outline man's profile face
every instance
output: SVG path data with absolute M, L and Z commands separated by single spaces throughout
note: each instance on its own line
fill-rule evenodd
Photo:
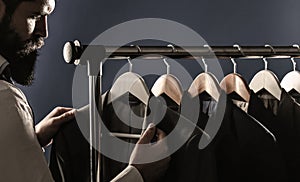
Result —
M 44 39 L 47 38 L 48 34 L 47 16 L 54 10 L 55 4 L 55 0 L 33 0 L 31 1 L 23 1 L 18 4 L 13 13 L 5 13 L 0 21 L 0 54 L 5 57 L 10 64 L 11 74 L 12 72 L 12 78 L 18 83 L 24 85 L 29 85 L 32 83 L 35 64 L 37 55 L 38 55 L 37 50 L 41 48 L 44 43 Z

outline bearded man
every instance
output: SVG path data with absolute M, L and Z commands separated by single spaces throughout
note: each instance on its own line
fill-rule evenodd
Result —
M 0 144 L 1 148 L 0 153 L 0 181 L 11 182 L 30 182 L 53 181 L 52 177 L 42 151 L 42 147 L 49 145 L 53 137 L 58 131 L 62 125 L 74 118 L 75 113 L 75 109 L 63 107 L 57 107 L 34 127 L 33 113 L 24 94 L 14 83 L 28 86 L 32 84 L 34 77 L 34 69 L 39 50 L 44 44 L 44 39 L 48 37 L 48 31 L 47 18 L 53 11 L 55 7 L 55 0 L 0 0 Z M 151 174 L 157 167 L 166 166 L 168 160 L 158 165 L 154 163 L 153 164 L 131 165 L 117 177 L 114 181 L 142 181 L 155 180 Z M 139 142 L 143 144 L 150 143 L 156 132 L 160 139 L 164 136 L 164 133 L 153 126 L 148 128 L 141 138 Z M 140 157 L 138 153 L 138 149 L 135 149 L 134 155 Z

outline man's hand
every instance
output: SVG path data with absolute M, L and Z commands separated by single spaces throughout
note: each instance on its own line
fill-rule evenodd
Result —
M 138 169 L 138 170 L 142 176 L 145 182 L 151 182 L 158 181 L 165 173 L 169 166 L 170 156 L 166 154 L 168 154 L 168 148 L 166 142 L 161 140 L 165 137 L 165 133 L 161 130 L 157 128 L 156 128 L 154 124 L 150 124 L 147 129 L 143 134 L 139 141 L 138 140 L 137 144 L 144 144 L 142 145 L 136 145 L 131 155 L 129 164 L 133 166 Z M 158 159 L 160 159 L 160 160 L 154 162 L 142 164 L 141 161 L 145 161 L 145 158 Z M 158 141 L 153 141 L 156 143 L 151 143 L 156 137 Z M 165 155 L 169 156 L 162 159 L 161 158 L 161 156 L 165 156 Z
M 41 146 L 43 147 L 51 143 L 52 139 L 54 136 L 58 131 L 61 125 L 69 121 L 74 118 L 75 114 L 75 109 L 62 107 L 56 107 L 53 111 L 48 114 L 44 119 L 35 126 L 36 132 L 37 137 Z

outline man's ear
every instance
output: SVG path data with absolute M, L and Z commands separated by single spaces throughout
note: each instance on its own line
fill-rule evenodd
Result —
M 5 8 L 6 10 L 4 2 L 2 1 L 4 0 L 0 0 L 0 22 L 1 22 L 3 18 L 5 13 Z

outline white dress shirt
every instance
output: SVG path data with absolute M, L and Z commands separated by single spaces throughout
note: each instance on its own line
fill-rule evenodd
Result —
M 37 139 L 33 126 L 33 114 L 25 96 L 21 90 L 14 85 L 3 80 L 0 80 L 0 155 L 0 181 L 7 182 L 52 182 L 53 180 L 41 147 Z M 125 170 L 118 175 L 113 181 L 116 182 L 143 182 L 143 179 L 137 169 L 132 166 L 128 166 Z M 6 60 L 0 55 L 0 74 L 8 64 Z

